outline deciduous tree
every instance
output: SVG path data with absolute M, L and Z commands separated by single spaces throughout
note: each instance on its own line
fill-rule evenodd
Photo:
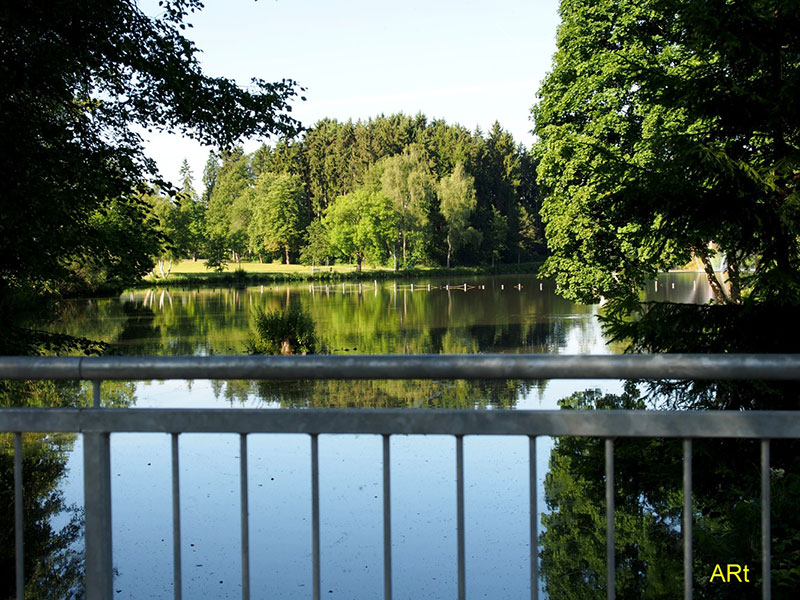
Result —
M 252 207 L 252 217 L 248 230 L 251 250 L 256 251 L 281 252 L 286 264 L 291 263 L 291 254 L 299 250 L 305 228 L 308 224 L 309 218 L 304 191 L 298 177 L 283 173 L 279 174 L 263 173 L 257 182 L 250 197 L 250 203 Z
M 439 181 L 437 189 L 440 210 L 446 222 L 447 251 L 446 266 L 450 268 L 451 255 L 454 250 L 469 240 L 479 240 L 480 233 L 468 225 L 470 216 L 476 205 L 476 198 L 474 186 L 474 178 L 467 174 L 462 163 L 457 163 L 452 174 L 446 176 Z
M 426 237 L 431 204 L 435 194 L 434 180 L 424 150 L 416 145 L 410 145 L 400 154 L 385 159 L 381 185 L 382 192 L 391 199 L 397 218 L 399 239 L 404 266 L 408 262 L 409 237 L 416 243 L 414 249 L 421 253 Z
M 353 193 L 338 197 L 327 209 L 325 219 L 331 249 L 347 258 L 354 258 L 359 272 L 365 257 L 374 264 L 382 264 L 393 247 L 397 232 L 396 217 L 390 199 L 378 190 L 365 188 L 360 188 Z
M 203 6 L 198 0 L 164 1 L 162 17 L 150 18 L 133 2 L 125 0 L 74 3 L 62 0 L 46 3 L 23 0 L 0 11 L 0 59 L 4 72 L 0 86 L 0 131 L 4 171 L 3 218 L 0 222 L 0 284 L 5 290 L 24 284 L 53 287 L 71 261 L 112 251 L 90 221 L 91 214 L 112 202 L 126 202 L 139 211 L 141 227 L 145 227 L 145 207 L 138 208 L 136 190 L 146 179 L 158 179 L 154 162 L 145 156 L 141 136 L 135 127 L 179 131 L 202 142 L 228 146 L 245 135 L 293 134 L 299 125 L 285 114 L 295 89 L 292 81 L 270 83 L 255 79 L 249 91 L 227 79 L 210 77 L 201 72 L 195 45 L 183 35 L 187 14 Z
M 761 332 L 779 315 L 795 314 L 800 305 L 800 225 L 798 195 L 800 176 L 800 106 L 795 92 L 800 84 L 800 4 L 790 0 L 748 3 L 660 0 L 655 2 L 564 0 L 553 69 L 543 83 L 535 113 L 539 181 L 545 197 L 542 213 L 551 254 L 542 273 L 555 277 L 563 294 L 587 303 L 606 297 L 607 322 L 618 325 L 617 335 L 632 338 L 636 348 L 662 351 L 697 344 L 709 350 L 763 351 Z M 715 308 L 706 312 L 697 307 L 671 307 L 671 318 L 693 325 L 678 338 L 656 325 L 666 314 L 664 307 L 639 305 L 638 289 L 658 272 L 688 263 L 694 257 L 700 261 L 715 292 Z M 726 273 L 714 273 L 710 263 L 715 252 L 725 254 Z M 796 348 L 796 336 L 782 336 L 784 350 Z M 644 318 L 627 322 L 624 316 L 642 312 Z

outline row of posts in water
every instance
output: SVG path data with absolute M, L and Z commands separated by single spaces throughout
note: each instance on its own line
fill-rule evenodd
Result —
M 394 281 L 391 286 L 394 292 L 407 290 L 411 292 L 439 290 L 453 291 L 486 290 L 486 285 L 470 285 L 466 283 L 455 285 L 446 284 L 441 286 L 433 286 L 429 284 L 417 284 L 411 283 L 407 286 L 399 285 Z M 309 283 L 309 291 L 313 294 L 318 291 L 329 294 L 332 289 L 336 291 L 337 287 L 329 284 L 316 286 Z M 153 307 L 158 293 L 154 290 L 147 290 L 142 305 Z M 163 308 L 166 298 L 171 308 L 173 303 L 172 297 L 167 290 L 162 289 L 158 301 L 159 309 Z M 362 294 L 365 286 L 360 282 L 356 284 L 351 284 L 351 291 L 357 287 L 357 294 Z M 523 290 L 523 285 L 519 283 L 508 287 L 519 291 Z M 376 295 L 379 288 L 378 281 L 374 280 L 372 288 Z M 341 287 L 342 293 L 347 293 L 347 283 L 342 283 Z M 659 287 L 658 281 L 654 281 L 654 290 L 658 293 Z M 130 303 L 136 300 L 132 291 L 129 298 Z M 265 286 L 260 285 L 260 293 L 264 294 Z M 539 291 L 543 291 L 543 283 L 539 282 Z M 505 284 L 500 284 L 500 289 L 505 290 Z M 277 284 L 272 291 L 279 292 Z M 697 287 L 696 279 L 693 283 L 693 289 Z M 675 289 L 674 281 L 670 288 Z M 268 292 L 270 286 L 266 286 Z
M 393 290 L 395 293 L 399 290 L 407 289 L 411 292 L 420 291 L 444 290 L 449 291 L 467 291 L 471 289 L 478 290 L 486 290 L 486 285 L 469 285 L 465 283 L 458 285 L 454 285 L 446 284 L 442 286 L 433 286 L 429 283 L 415 286 L 414 282 L 406 286 L 398 286 L 397 282 L 393 282 Z M 312 294 L 318 291 L 328 293 L 335 287 L 329 284 L 316 286 L 313 284 L 309 284 L 309 290 Z M 363 290 L 363 284 L 359 282 L 357 285 L 357 292 L 361 294 Z M 379 288 L 377 280 L 374 281 L 372 286 L 376 294 Z M 520 291 L 523 289 L 523 285 L 519 283 L 511 287 Z M 342 283 L 341 288 L 343 293 L 347 292 L 346 284 Z M 539 291 L 543 291 L 543 284 L 539 282 Z M 501 283 L 500 289 L 505 290 L 505 285 Z M 264 286 L 260 286 L 263 294 Z M 354 283 L 351 289 L 356 287 Z
M 470 285 L 466 283 L 455 285 L 446 284 L 442 286 L 433 286 L 429 284 L 422 284 L 416 285 L 412 283 L 407 286 L 399 285 L 394 281 L 392 286 L 393 292 L 408 290 L 412 292 L 439 290 L 453 291 L 486 290 L 486 285 Z M 336 291 L 337 287 L 329 284 L 316 286 L 309 283 L 309 291 L 313 294 L 318 291 L 329 294 L 331 290 Z M 153 307 L 158 294 L 157 290 L 147 290 L 142 305 Z M 162 289 L 158 298 L 158 307 L 163 309 L 165 297 L 172 308 L 173 303 L 172 297 L 168 290 Z M 357 285 L 357 293 L 362 295 L 364 286 L 360 281 Z M 520 291 L 523 289 L 523 285 L 519 283 L 509 287 Z M 375 279 L 372 287 L 377 295 L 379 287 L 378 283 Z M 341 289 L 343 293 L 347 293 L 347 283 L 342 283 Z M 130 292 L 128 301 L 135 302 L 134 292 Z M 265 286 L 261 285 L 259 290 L 262 295 L 265 290 Z M 543 291 L 543 284 L 539 282 L 539 291 Z M 274 292 L 279 292 L 277 284 L 273 289 Z M 351 291 L 356 288 L 356 284 L 351 284 Z M 500 289 L 505 290 L 505 284 L 500 284 Z M 266 286 L 266 290 L 269 291 L 270 286 Z

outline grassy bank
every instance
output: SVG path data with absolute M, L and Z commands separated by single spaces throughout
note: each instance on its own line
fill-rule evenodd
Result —
M 495 266 L 457 267 L 448 269 L 443 267 L 419 267 L 395 271 L 390 268 L 365 269 L 360 272 L 356 271 L 355 265 L 343 265 L 339 264 L 328 267 L 312 267 L 305 265 L 288 265 L 273 263 L 241 263 L 241 269 L 236 265 L 230 265 L 222 272 L 208 271 L 202 261 L 183 260 L 174 264 L 169 276 L 165 278 L 150 276 L 142 280 L 139 287 L 162 286 L 248 285 L 265 284 L 274 282 L 364 280 L 401 278 L 406 279 L 441 276 L 464 276 L 486 274 L 521 273 L 535 273 L 541 263 L 504 264 Z

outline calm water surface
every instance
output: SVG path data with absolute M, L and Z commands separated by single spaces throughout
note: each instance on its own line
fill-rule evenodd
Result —
M 602 307 L 575 305 L 556 296 L 552 284 L 527 276 L 498 276 L 453 280 L 438 279 L 409 282 L 274 285 L 234 289 L 136 290 L 112 299 L 78 300 L 64 305 L 56 330 L 108 342 L 120 354 L 169 355 L 239 354 L 245 352 L 253 310 L 300 304 L 312 317 L 323 345 L 329 353 L 505 353 L 598 354 L 622 351 L 606 345 L 596 317 Z M 590 387 L 618 393 L 620 382 L 563 380 L 494 382 L 148 382 L 106 385 L 103 389 L 135 407 L 261 407 L 356 406 L 503 409 L 555 409 L 559 399 Z M 392 503 L 394 592 L 396 598 L 452 598 L 456 592 L 455 441 L 443 436 L 393 436 L 392 441 Z M 466 437 L 465 442 L 467 586 L 470 597 L 521 598 L 528 594 L 527 438 Z M 382 598 L 382 545 L 381 440 L 379 436 L 320 436 L 322 592 L 329 598 Z M 249 443 L 252 589 L 256 598 L 310 598 L 311 592 L 310 444 L 307 435 L 250 435 Z M 113 542 L 116 598 L 159 598 L 172 596 L 170 440 L 165 434 L 112 434 Z M 180 437 L 184 598 L 240 598 L 239 480 L 238 436 L 186 434 Z M 709 293 L 702 274 L 665 274 L 647 290 L 651 299 L 704 303 Z M 77 438 L 62 488 L 69 502 L 82 505 L 81 440 Z M 538 441 L 539 504 L 552 441 L 542 437 Z

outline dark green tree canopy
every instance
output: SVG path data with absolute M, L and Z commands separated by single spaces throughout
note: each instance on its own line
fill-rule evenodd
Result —
M 544 273 L 555 276 L 566 295 L 587 302 L 600 297 L 635 300 L 635 290 L 658 270 L 680 266 L 695 258 L 706 268 L 720 304 L 767 300 L 797 305 L 800 301 L 800 222 L 798 184 L 800 173 L 800 5 L 794 0 L 727 2 L 720 0 L 562 0 L 557 52 L 551 73 L 545 78 L 534 112 L 540 183 L 547 198 L 542 211 L 552 254 Z M 709 264 L 715 253 L 725 255 L 727 287 L 715 280 Z
M 198 0 L 177 0 L 160 3 L 165 13 L 159 18 L 149 18 L 130 0 L 72 2 L 61 0 L 46 3 L 24 0 L 0 8 L 0 135 L 4 180 L 0 226 L 0 293 L 22 286 L 57 290 L 71 261 L 108 252 L 105 235 L 94 227 L 90 217 L 96 210 L 111 211 L 110 198 L 141 213 L 135 192 L 145 181 L 158 182 L 155 164 L 144 155 L 140 130 L 178 131 L 205 143 L 227 147 L 245 135 L 296 134 L 300 125 L 286 114 L 296 86 L 290 79 L 273 84 L 255 78 L 249 92 L 228 79 L 208 77 L 200 69 L 195 45 L 183 35 L 188 14 L 203 7 Z M 145 221 L 142 213 L 133 220 Z

